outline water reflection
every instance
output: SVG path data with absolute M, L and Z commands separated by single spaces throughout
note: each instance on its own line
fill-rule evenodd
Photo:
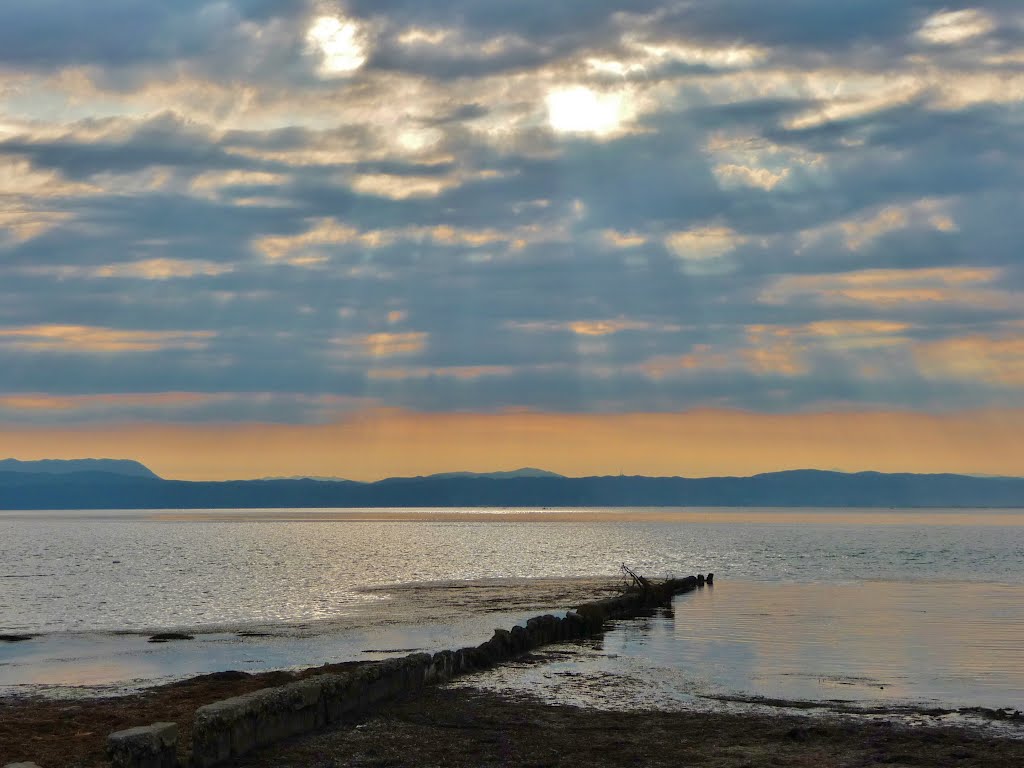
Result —
M 860 705 L 920 704 L 949 707 L 1024 707 L 1024 666 L 1019 664 L 1019 641 L 1024 635 L 1024 591 L 1020 587 L 965 584 L 794 584 L 721 581 L 718 585 L 678 597 L 672 608 L 648 618 L 619 623 L 603 639 L 575 656 L 541 668 L 524 667 L 484 674 L 482 684 L 504 690 L 537 693 L 555 701 L 592 706 L 691 706 L 721 697 L 850 702 Z
M 366 587 L 420 581 L 615 575 L 622 561 L 649 575 L 683 574 L 712 570 L 731 580 L 861 581 L 875 579 L 894 581 L 945 579 L 1024 584 L 1024 513 L 799 511 L 605 510 L 554 511 L 418 510 L 245 510 L 234 512 L 191 512 L 174 521 L 149 512 L 95 513 L 38 513 L 32 518 L 0 513 L 0 539 L 4 545 L 0 568 L 0 630 L 11 632 L 186 629 L 209 630 L 255 623 L 324 621 L 343 617 L 376 598 Z M 363 514 L 384 516 L 375 520 L 358 520 Z
M 855 510 L 267 510 L 173 514 L 142 512 L 0 514 L 0 632 L 43 634 L 42 640 L 0 647 L 0 677 L 23 680 L 31 666 L 52 665 L 51 677 L 65 682 L 190 674 L 228 668 L 280 668 L 339 659 L 338 647 L 356 657 L 365 649 L 428 647 L 435 649 L 475 643 L 507 625 L 497 614 L 472 627 L 461 619 L 522 610 L 521 617 L 565 607 L 594 597 L 594 583 L 574 591 L 564 586 L 590 575 L 617 575 L 620 562 L 650 576 L 714 571 L 719 575 L 718 586 L 691 594 L 674 611 L 626 626 L 609 635 L 592 660 L 551 667 L 544 674 L 579 676 L 591 663 L 600 673 L 642 681 L 637 694 L 672 700 L 709 694 L 753 693 L 782 698 L 911 699 L 1019 706 L 1024 684 L 1015 646 L 1024 637 L 1024 512 L 856 512 Z M 97 633 L 181 629 L 200 634 L 206 639 L 197 645 L 161 651 L 123 646 L 116 636 Z M 288 639 L 248 639 L 244 644 L 232 633 L 259 627 Z M 389 635 L 386 621 L 419 628 Z M 535 596 L 539 577 L 550 586 L 541 605 Z M 98 645 L 72 652 L 66 650 L 83 638 Z M 436 582 L 451 587 L 439 595 Z
M 370 626 L 336 627 L 329 633 L 282 632 L 278 634 L 242 637 L 235 633 L 205 633 L 192 640 L 153 644 L 141 635 L 84 634 L 49 635 L 15 646 L 0 643 L 0 695 L 45 692 L 50 695 L 86 695 L 124 692 L 192 676 L 231 669 L 252 672 L 319 666 L 323 664 L 381 659 L 421 651 L 430 652 L 484 642 L 496 627 L 524 623 L 532 613 L 499 612 L 464 617 L 444 623 L 380 623 Z

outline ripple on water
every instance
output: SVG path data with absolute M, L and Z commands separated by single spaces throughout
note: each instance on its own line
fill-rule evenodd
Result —
M 526 665 L 484 674 L 481 684 L 507 691 L 533 692 L 566 704 L 676 707 L 685 708 L 761 698 L 788 701 L 841 701 L 859 707 L 1024 707 L 1024 666 L 1019 664 L 1019 639 L 1024 636 L 1024 587 L 1009 585 L 877 583 L 871 584 L 820 584 L 737 582 L 722 579 L 713 587 L 677 597 L 672 609 L 650 618 L 624 622 L 576 655 L 538 668 Z
M 4 578 L 0 625 L 36 632 L 186 628 L 328 619 L 374 599 L 363 587 L 415 581 L 616 575 L 622 561 L 652 576 L 716 570 L 731 579 L 830 582 L 933 580 L 1024 583 L 1024 512 L 795 510 L 658 510 L 244 510 L 177 512 L 0 512 L 0 540 L 5 542 L 0 578 L 35 574 L 30 578 Z

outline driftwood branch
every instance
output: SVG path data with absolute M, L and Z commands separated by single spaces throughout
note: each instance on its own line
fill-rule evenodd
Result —
M 626 581 L 628 586 L 639 589 L 646 593 L 651 588 L 651 584 L 648 579 L 638 574 L 630 568 L 624 562 L 621 566 L 624 581 Z

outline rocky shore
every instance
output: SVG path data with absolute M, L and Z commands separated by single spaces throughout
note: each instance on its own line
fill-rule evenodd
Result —
M 349 723 L 381 704 L 420 693 L 425 687 L 520 656 L 540 646 L 600 634 L 608 620 L 633 617 L 671 600 L 672 595 L 705 585 L 705 576 L 652 583 L 631 573 L 633 584 L 617 594 L 581 604 L 564 616 L 545 615 L 532 618 L 523 626 L 496 630 L 492 638 L 478 646 L 361 664 L 327 665 L 297 673 L 273 673 L 258 675 L 230 672 L 204 676 L 130 697 L 91 702 L 85 706 L 38 699 L 5 703 L 0 728 L 0 760 L 39 759 L 42 752 L 59 765 L 105 765 L 112 755 L 117 765 L 149 768 L 171 764 L 207 766 L 224 764 L 260 747 L 332 724 Z M 139 732 L 150 723 L 155 730 L 149 734 Z
M 644 581 L 626 594 L 583 604 L 566 617 L 542 616 L 511 632 L 501 630 L 479 647 L 381 662 L 337 664 L 303 670 L 252 675 L 234 671 L 207 675 L 128 696 L 86 701 L 31 699 L 0 701 L 0 766 L 12 760 L 31 760 L 44 767 L 92 768 L 109 765 L 109 733 L 158 721 L 177 738 L 161 765 L 310 766 L 542 765 L 864 765 L 881 762 L 894 765 L 1016 766 L 1024 764 L 1024 741 L 953 727 L 912 727 L 883 719 L 857 721 L 842 717 L 659 711 L 556 706 L 528 695 L 509 695 L 474 687 L 473 674 L 508 659 L 519 665 L 545 664 L 551 652 L 540 647 L 557 641 L 560 654 L 573 653 L 574 642 L 600 631 L 608 619 L 629 617 L 705 582 L 692 577 L 656 585 Z M 204 732 L 226 717 L 224 736 Z M 458 687 L 437 684 L 461 675 Z M 280 731 L 265 739 L 267 729 Z
M 492 766 L 563 766 L 567 768 L 633 765 L 729 768 L 785 766 L 816 768 L 880 765 L 917 767 L 1016 768 L 1024 764 L 1024 740 L 987 736 L 972 730 L 949 727 L 907 727 L 883 719 L 871 721 L 787 715 L 598 710 L 552 705 L 527 697 L 511 697 L 470 687 L 441 686 L 382 707 L 343 726 L 292 739 L 237 761 L 237 768 L 339 768 L 345 766 L 408 768 Z M 10 760 L 31 759 L 44 768 L 97 768 L 109 766 L 104 747 L 107 733 L 136 723 L 167 719 L 179 724 L 180 736 L 187 741 L 193 712 L 203 704 L 296 679 L 290 672 L 255 675 L 227 673 L 202 677 L 131 696 L 80 702 L 29 700 L 0 702 L 0 766 Z M 546 663 L 543 652 L 525 657 L 519 663 Z M 306 670 L 304 676 L 339 670 L 335 667 Z

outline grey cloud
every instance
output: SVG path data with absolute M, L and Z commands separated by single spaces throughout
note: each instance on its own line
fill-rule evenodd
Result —
M 58 170 L 69 179 L 81 179 L 101 173 L 129 173 L 156 166 L 184 167 L 199 170 L 211 170 L 246 167 L 253 168 L 261 165 L 230 156 L 224 149 L 211 143 L 205 133 L 190 126 L 170 113 L 143 123 L 127 138 L 92 141 L 83 141 L 71 136 L 55 140 L 10 139 L 0 143 L 0 153 L 29 157 L 36 167 Z
M 486 116 L 490 110 L 486 107 L 478 103 L 469 103 L 456 107 L 449 112 L 432 119 L 423 122 L 428 125 L 440 125 L 459 124 Z
M 659 27 L 702 39 L 725 43 L 741 40 L 772 46 L 798 46 L 833 52 L 838 45 L 902 43 L 928 15 L 946 9 L 946 4 L 940 0 L 912 0 L 908 2 L 893 3 L 886 0 L 859 0 L 855 2 L 821 3 L 814 0 L 783 0 L 770 4 L 749 0 L 718 0 L 712 3 L 681 3 L 659 19 Z
M 339 125 L 316 130 L 302 126 L 221 132 L 178 113 L 68 126 L 64 138 L 39 140 L 27 134 L 0 142 L 0 151 L 68 181 L 160 168 L 172 170 L 173 182 L 161 189 L 19 198 L 19 205 L 69 217 L 42 234 L 0 240 L 0 329 L 59 323 L 136 331 L 210 331 L 215 335 L 198 348 L 116 353 L 25 348 L 0 339 L 0 392 L 117 393 L 170 391 L 277 393 L 265 401 L 241 398 L 174 412 L 173 419 L 320 419 L 315 397 L 326 393 L 418 409 L 674 410 L 711 404 L 774 411 L 846 403 L 867 407 L 950 408 L 1011 403 L 1020 393 L 1008 384 L 924 377 L 907 351 L 851 350 L 800 338 L 803 372 L 786 375 L 748 363 L 750 326 L 795 330 L 814 322 L 890 322 L 909 326 L 900 334 L 915 343 L 1008 333 L 1024 314 L 1012 301 L 830 302 L 798 293 L 771 304 L 761 297 L 779 278 L 835 275 L 867 269 L 995 269 L 998 281 L 967 286 L 1004 297 L 1024 290 L 1019 207 L 1024 151 L 1016 105 L 937 106 L 934 96 L 803 129 L 787 128 L 792 118 L 828 103 L 760 96 L 721 105 L 688 80 L 693 70 L 655 73 L 680 79 L 681 101 L 640 117 L 634 132 L 615 137 L 556 135 L 540 124 L 498 143 L 470 128 L 495 107 L 468 80 L 506 67 L 529 68 L 583 50 L 616 50 L 618 33 L 634 24 L 689 40 L 774 46 L 772 58 L 805 72 L 849 59 L 860 45 L 878 52 L 871 71 L 900 71 L 911 33 L 937 3 L 824 3 L 796 0 L 769 6 L 748 0 L 665 6 L 647 3 L 629 8 L 600 2 L 573 9 L 547 3 L 356 3 L 351 12 L 384 19 L 386 31 L 373 66 L 416 71 L 416 58 L 401 58 L 387 37 L 411 24 L 458 25 L 465 41 L 517 34 L 527 42 L 520 55 L 491 60 L 451 51 L 419 69 L 417 77 L 467 77 L 467 86 L 433 83 L 450 91 L 435 115 L 415 118 L 444 135 L 429 161 L 383 155 L 372 126 L 344 123 L 344 102 L 327 102 Z M 129 39 L 99 31 L 68 9 L 83 34 L 77 46 L 57 55 L 62 19 L 35 54 L 13 45 L 0 54 L 9 66 L 55 66 L 78 62 L 131 67 L 144 83 L 149 66 L 177 56 L 204 56 L 205 41 L 186 28 L 202 9 L 197 2 L 162 8 L 99 1 L 100 20 L 122 8 Z M 788 177 L 771 189 L 720 183 L 708 138 L 719 133 L 749 136 L 754 149 L 815 153 L 823 159 L 813 173 L 793 164 Z M 260 237 L 300 236 L 325 217 L 357 230 L 392 230 L 394 241 L 310 243 L 321 264 L 268 263 L 252 246 Z M 663 241 L 671 232 L 704 227 L 729 227 L 743 240 L 729 256 L 730 272 L 693 275 Z M 232 271 L 152 280 L 40 271 L 37 267 L 92 267 L 158 258 L 212 262 Z M 916 220 L 874 234 L 852 248 L 841 225 L 939 197 L 954 224 L 938 228 Z M 441 194 L 397 200 L 353 191 L 348 180 L 359 174 L 453 180 Z M 190 182 L 206 171 L 269 171 L 280 183 L 241 182 L 208 199 L 190 192 Z M 504 232 L 500 242 L 479 244 L 393 233 L 441 226 Z M 423 334 L 424 342 L 390 356 L 360 353 L 358 340 L 373 334 Z M 224 7 L 263 20 L 279 15 L 297 28 L 305 4 L 253 2 Z M 0 9 L 0 50 L 16 12 L 18 29 L 49 22 L 34 3 Z M 642 365 L 699 353 L 719 356 L 705 367 L 645 376 Z M 348 162 L 290 162 L 288 156 L 337 142 L 357 156 Z M 645 324 L 598 337 L 573 333 L 571 322 L 622 320 Z M 605 229 L 646 240 L 617 249 L 601 238 Z M 490 369 L 476 379 L 442 375 L 450 367 Z M 858 368 L 864 361 L 882 365 L 887 375 L 868 379 Z M 984 3 L 997 16 L 1016 11 L 1014 3 Z M 311 96 L 328 97 L 323 87 L 296 81 Z M 825 228 L 807 247 L 801 231 Z M 113 410 L 94 409 L 87 418 L 113 418 Z M 1002 28 L 994 35 L 1007 47 L 1013 37 Z M 121 416 L 151 413 L 132 405 Z M 274 153 L 267 161 L 241 149 Z M 960 54 L 938 50 L 936 62 Z M 149 24 L 166 33 L 158 44 Z M 524 232 L 529 243 L 509 245 Z
M 275 18 L 295 18 L 309 6 L 306 0 L 233 0 L 218 3 L 207 0 L 181 0 L 175 3 L 129 0 L 96 0 L 87 4 L 39 2 L 35 0 L 7 0 L 0 8 L 0 61 L 10 66 L 37 68 L 47 70 L 68 66 L 88 65 L 114 68 L 163 63 L 210 53 L 243 20 L 262 22 Z

